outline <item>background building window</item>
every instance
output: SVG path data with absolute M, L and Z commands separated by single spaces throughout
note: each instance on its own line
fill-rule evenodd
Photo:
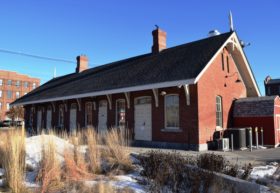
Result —
M 92 104 L 93 103 L 90 102 L 86 103 L 85 110 L 85 123 L 86 127 L 91 126 L 93 125 L 92 120 L 93 116 L 92 118 L 93 107 L 92 109 Z
M 0 102 L 0 112 L 2 109 L 2 102 Z
M 7 92 L 7 97 L 8 99 L 12 99 L 12 92 L 13 91 L 9 90 Z
M 33 83 L 32 86 L 33 89 L 37 88 L 36 87 L 36 83 Z
M 18 79 L 16 82 L 16 86 L 19 87 L 20 87 L 20 81 Z
M 3 84 L 3 80 L 1 78 L 0 80 L 0 86 L 4 85 Z
M 16 93 L 16 97 L 17 99 L 20 98 L 20 92 L 17 91 Z
M 24 82 L 24 87 L 27 88 L 29 87 L 29 83 L 28 82 Z
M 6 103 L 6 110 L 10 110 L 10 103 Z
M 119 127 L 125 127 L 125 101 L 124 99 L 120 99 L 116 101 L 116 126 Z
M 165 127 L 168 128 L 179 128 L 179 96 L 177 95 L 166 95 L 165 98 Z
M 216 99 L 216 126 L 219 127 L 223 127 L 223 117 L 222 113 L 223 115 L 222 104 L 222 98 L 221 96 L 217 96 Z
M 2 98 L 2 90 L 0 90 L 0 98 Z
M 12 85 L 12 80 L 7 80 L 7 85 L 10 86 Z

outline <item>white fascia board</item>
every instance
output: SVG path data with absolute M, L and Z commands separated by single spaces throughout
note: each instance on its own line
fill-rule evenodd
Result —
M 195 79 L 188 79 L 184 80 L 180 80 L 176 81 L 164 82 L 159 83 L 151 84 L 140 86 L 129 87 L 116 89 L 100 91 L 74 95 L 70 95 L 68 96 L 51 98 L 39 100 L 30 101 L 21 103 L 18 103 L 11 106 L 21 106 L 31 104 L 44 103 L 49 102 L 66 100 L 73 99 L 90 97 L 111 94 L 123 93 L 127 92 L 140 91 L 158 88 L 162 88 L 169 87 L 178 86 L 188 84 L 194 84 Z
M 217 56 L 229 42 L 229 41 L 235 33 L 235 31 L 225 42 L 214 55 L 207 64 L 204 68 L 195 79 L 194 83 L 196 84 L 202 76 L 207 70 L 216 58 Z
M 231 38 L 233 38 L 233 37 L 238 40 L 238 38 L 235 32 L 225 41 L 225 42 L 221 47 L 214 55 L 207 64 L 204 68 L 195 79 L 194 84 L 196 84 L 202 76 L 210 66 L 214 60 L 215 60 L 217 56 L 228 43 L 230 43 Z M 244 61 L 245 61 L 245 64 L 250 76 L 254 86 L 257 92 L 258 96 L 261 96 L 259 89 L 256 83 L 256 81 L 253 75 L 251 68 L 250 69 L 249 64 L 246 57 L 245 56 L 243 49 L 241 49 L 241 52 L 240 52 Z M 240 47 L 241 47 L 239 41 L 237 41 Z

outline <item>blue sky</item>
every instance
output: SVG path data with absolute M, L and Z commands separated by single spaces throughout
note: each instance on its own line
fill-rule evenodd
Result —
M 85 54 L 89 57 L 91 67 L 149 52 L 152 44 L 152 37 L 151 32 L 156 24 L 167 32 L 167 46 L 170 47 L 206 37 L 208 32 L 213 29 L 217 29 L 221 32 L 229 32 L 228 17 L 229 10 L 233 12 L 234 25 L 239 37 L 246 42 L 250 42 L 252 46 L 246 47 L 245 51 L 263 94 L 263 80 L 268 75 L 280 78 L 279 58 L 280 32 L 280 1 L 276 0 L 261 1 L 246 0 L 229 0 L 225 1 L 217 0 L 174 0 L 170 1 L 158 0 L 146 0 L 136 1 L 126 0 L 112 1 L 104 0 L 100 1 L 86 0 L 50 0 L 46 1 L 40 0 L 13 1 L 3 0 L 0 4 L 0 49 L 4 49 L 57 58 L 63 58 L 75 62 L 76 55 Z M 40 78 L 44 82 L 52 78 L 54 67 L 56 67 L 58 76 L 73 72 L 76 66 L 75 64 L 42 60 L 9 54 L 0 52 L 0 69 L 16 71 Z

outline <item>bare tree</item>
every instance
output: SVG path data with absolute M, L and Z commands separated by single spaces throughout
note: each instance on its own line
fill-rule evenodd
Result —
M 13 121 L 20 119 L 23 119 L 24 117 L 24 108 L 20 106 L 15 106 L 17 107 L 11 107 L 9 111 L 6 112 L 6 115 Z

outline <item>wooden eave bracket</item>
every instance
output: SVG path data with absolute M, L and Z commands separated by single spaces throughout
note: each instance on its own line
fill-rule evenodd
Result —
M 55 102 L 51 102 L 53 112 L 55 112 Z
M 183 85 L 185 93 L 186 101 L 187 106 L 191 105 L 190 104 L 190 98 L 189 85 L 185 84 L 186 85 Z
M 108 100 L 109 106 L 110 111 L 112 108 L 112 98 L 111 94 L 107 94 L 109 95 L 106 95 Z
M 130 93 L 128 92 L 123 93 L 125 94 L 125 96 L 127 103 L 127 108 L 130 109 Z
M 155 106 L 158 107 L 159 105 L 158 93 L 158 89 L 152 89 L 155 100 Z
M 81 111 L 81 99 L 76 99 L 78 106 L 78 110 Z

